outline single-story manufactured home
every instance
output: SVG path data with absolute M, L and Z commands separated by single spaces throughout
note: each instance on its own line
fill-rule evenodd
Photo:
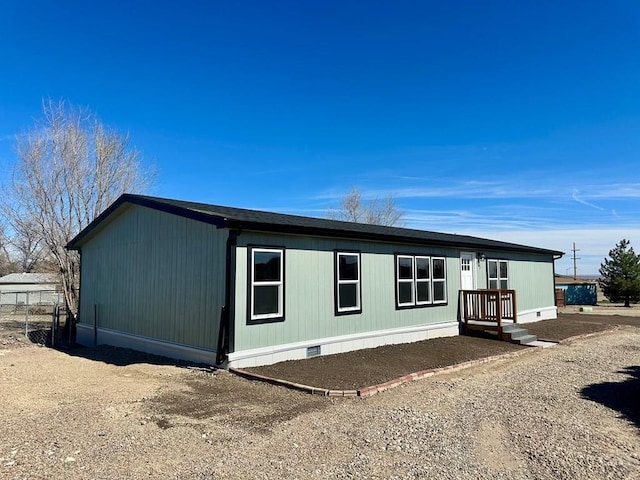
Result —
M 557 312 L 554 302 L 554 262 L 563 252 L 474 237 L 290 215 L 143 196 L 125 193 L 66 246 L 81 253 L 81 278 L 77 341 L 84 345 L 109 344 L 192 361 L 236 367 L 264 365 L 281 361 L 459 334 L 462 290 L 509 289 L 516 293 L 518 323 L 556 318 Z

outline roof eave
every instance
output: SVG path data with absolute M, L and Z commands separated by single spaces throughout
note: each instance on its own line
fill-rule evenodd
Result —
M 225 219 L 218 216 L 157 201 L 151 198 L 128 194 L 123 194 L 110 206 L 105 210 L 65 246 L 68 250 L 80 250 L 85 239 L 104 221 L 120 208 L 125 203 L 142 206 L 149 208 L 211 224 L 221 228 L 226 226 Z
M 417 245 L 457 247 L 473 249 L 484 249 L 546 255 L 563 255 L 563 252 L 556 251 L 539 248 L 516 245 L 503 245 L 497 246 L 483 243 L 482 239 L 476 239 L 463 240 L 462 238 L 451 241 L 436 239 L 432 240 L 399 235 L 379 234 L 368 232 L 359 232 L 304 226 L 271 224 L 262 222 L 251 222 L 226 219 L 226 227 L 247 230 L 272 233 L 282 233 L 298 235 L 309 235 L 325 237 L 354 239 L 358 240 L 379 241 Z
M 80 250 L 83 244 L 102 223 L 125 204 L 138 205 L 214 225 L 218 228 L 232 228 L 273 233 L 282 233 L 298 235 L 309 235 L 327 237 L 419 245 L 455 247 L 479 250 L 507 251 L 542 255 L 563 256 L 563 252 L 502 242 L 495 244 L 493 240 L 462 236 L 454 236 L 450 239 L 444 238 L 420 238 L 415 236 L 380 232 L 363 231 L 316 226 L 275 223 L 264 221 L 242 220 L 226 216 L 221 212 L 214 213 L 179 205 L 159 199 L 131 194 L 123 194 L 109 207 L 67 244 L 66 248 L 72 250 Z

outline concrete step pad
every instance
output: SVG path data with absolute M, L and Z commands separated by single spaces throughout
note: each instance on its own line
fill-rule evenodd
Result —
M 537 340 L 536 341 L 530 342 L 525 345 L 527 346 L 548 348 L 553 347 L 557 345 L 557 344 L 558 343 L 545 341 Z
M 530 335 L 528 330 L 524 329 L 518 329 L 520 330 L 515 330 L 507 333 L 510 335 L 510 336 L 512 340 L 517 340 L 526 336 Z
M 506 324 L 508 325 L 503 325 L 502 331 L 505 333 L 508 333 L 512 331 L 521 329 L 524 327 L 522 327 L 518 324 Z
M 533 342 L 537 341 L 537 336 L 533 335 L 528 335 L 515 339 L 511 340 L 522 345 L 527 345 Z

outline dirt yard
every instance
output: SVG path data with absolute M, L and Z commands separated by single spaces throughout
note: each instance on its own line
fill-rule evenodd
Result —
M 502 354 L 514 352 L 529 348 L 496 340 L 490 336 L 483 338 L 461 336 L 434 339 L 426 341 L 397 345 L 393 345 L 298 361 L 289 361 L 266 366 L 245 369 L 249 372 L 320 388 L 345 390 L 356 389 L 383 383 L 408 374 Z M 559 319 L 526 324 L 522 325 L 540 338 L 557 342 L 570 337 L 608 330 L 620 323 L 619 317 L 579 314 L 561 314 Z M 622 323 L 640 327 L 640 317 L 623 317 Z
M 267 478 L 368 478 L 617 479 L 640 478 L 640 407 L 640 329 L 626 325 L 619 330 L 525 355 L 411 383 L 366 399 L 333 399 L 303 394 L 195 366 L 125 350 L 106 347 L 60 351 L 20 343 L 0 344 L 0 478 L 195 478 L 202 479 Z M 579 320 L 602 325 L 619 319 L 579 316 Z

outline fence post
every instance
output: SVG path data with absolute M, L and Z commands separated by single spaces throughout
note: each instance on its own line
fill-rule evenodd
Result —
M 60 330 L 60 304 L 58 303 L 56 303 L 55 310 L 55 314 L 56 330 L 57 334 Z
M 28 331 L 29 311 L 29 293 L 27 290 L 26 294 L 25 311 L 25 337 L 29 338 L 28 337 Z
M 55 346 L 55 312 L 56 306 L 54 305 L 52 309 L 51 329 L 51 347 Z

